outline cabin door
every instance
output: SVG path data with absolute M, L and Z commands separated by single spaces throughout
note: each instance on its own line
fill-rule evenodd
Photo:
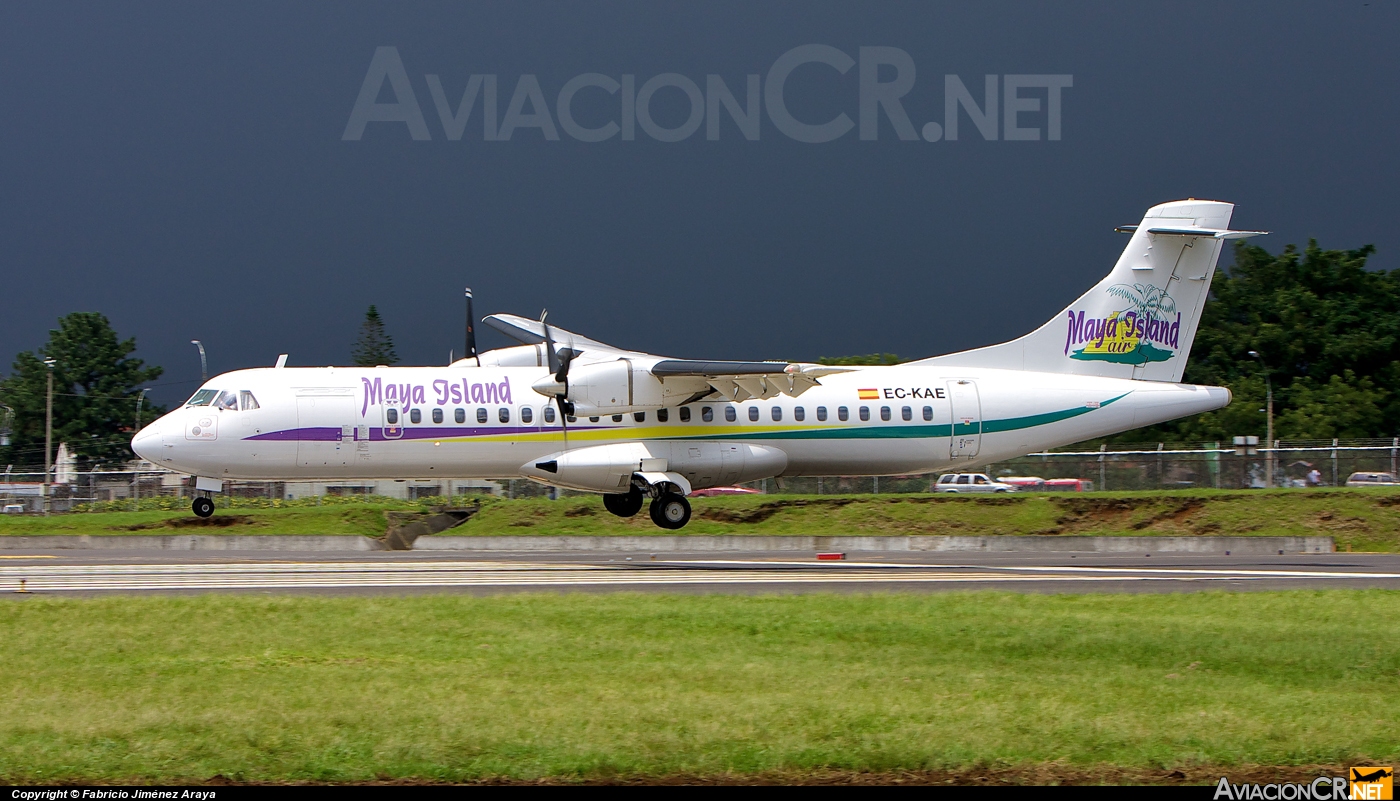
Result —
M 979 393 L 974 381 L 963 379 L 948 382 L 950 406 L 952 418 L 951 425 L 950 455 L 954 460 L 974 458 L 979 453 L 982 424 Z
M 356 409 L 353 395 L 297 396 L 298 427 L 297 466 L 312 474 L 332 476 L 346 473 L 355 458 L 355 437 Z

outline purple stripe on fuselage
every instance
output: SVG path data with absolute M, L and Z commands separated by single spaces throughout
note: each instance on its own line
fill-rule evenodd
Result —
M 499 435 L 517 436 L 526 434 L 549 433 L 562 431 L 557 426 L 543 427 L 498 426 L 494 427 L 454 427 L 450 428 L 410 427 L 397 429 L 402 433 L 396 436 L 385 436 L 384 429 L 377 427 L 369 429 L 369 441 L 433 440 L 456 437 L 469 437 Z M 308 427 L 270 432 L 243 438 L 247 440 L 278 441 L 341 441 L 342 429 L 333 427 Z M 570 430 L 583 431 L 610 428 L 605 426 L 570 426 Z M 353 427 L 351 439 L 360 440 L 358 427 Z

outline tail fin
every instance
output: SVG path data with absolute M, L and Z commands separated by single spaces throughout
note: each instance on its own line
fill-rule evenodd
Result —
M 1002 344 L 920 360 L 919 364 L 1015 369 L 1173 382 L 1180 381 L 1224 240 L 1253 236 L 1264 232 L 1227 230 L 1234 205 L 1225 202 L 1188 200 L 1165 203 L 1149 209 L 1140 225 L 1116 229 L 1132 236 L 1111 273 L 1052 320 L 1030 334 Z

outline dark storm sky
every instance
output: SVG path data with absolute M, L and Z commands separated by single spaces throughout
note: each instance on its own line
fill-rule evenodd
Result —
M 101 310 L 166 373 L 156 397 L 168 402 L 188 393 L 199 374 L 193 338 L 208 346 L 211 372 L 268 364 L 287 351 L 294 366 L 345 363 L 366 305 L 377 303 L 406 363 L 441 364 L 462 339 L 461 287 L 475 288 L 478 312 L 550 313 L 557 324 L 618 345 L 683 357 L 801 359 L 883 350 L 914 358 L 1011 338 L 1043 322 L 1108 271 L 1125 241 L 1111 230 L 1158 202 L 1190 196 L 1236 201 L 1235 227 L 1271 229 L 1270 250 L 1315 236 L 1325 247 L 1379 246 L 1376 267 L 1397 266 L 1398 10 L 1392 2 L 1099 4 L 757 3 L 69 3 L 48 0 L 0 5 L 0 253 L 5 301 L 0 323 L 0 359 L 39 345 L 62 313 Z M 715 73 L 743 100 L 745 74 L 765 75 L 784 51 L 815 42 L 858 58 L 860 46 L 894 46 L 910 53 L 918 76 L 904 103 L 916 129 L 943 118 L 944 74 L 958 74 L 980 101 L 983 74 L 1068 74 L 1061 141 L 985 141 L 965 116 L 959 141 L 900 141 L 883 115 L 878 140 L 802 144 L 781 134 L 764 112 L 759 141 L 746 141 L 726 114 L 718 142 L 699 132 L 681 142 L 544 140 L 537 129 L 518 130 L 510 141 L 483 142 L 478 105 L 460 142 L 446 138 L 424 75 L 437 74 L 454 106 L 472 73 L 498 75 L 501 116 L 522 73 L 537 75 L 552 116 L 560 86 L 577 74 L 683 74 L 703 88 Z M 404 123 L 371 122 L 360 142 L 341 139 L 376 46 L 396 46 L 433 139 L 413 142 Z M 843 112 L 858 119 L 858 72 L 808 64 L 792 74 L 785 97 L 795 116 L 815 124 Z M 574 115 L 589 126 L 619 119 L 618 98 L 593 87 L 577 95 Z M 657 93 L 652 116 L 669 127 L 684 121 L 689 101 L 674 87 Z M 1022 124 L 1045 126 L 1044 113 L 1022 115 Z

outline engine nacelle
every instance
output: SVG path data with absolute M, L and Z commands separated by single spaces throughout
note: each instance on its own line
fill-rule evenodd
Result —
M 585 447 L 556 453 L 523 465 L 520 470 L 522 476 L 542 483 L 573 489 L 605 493 L 625 493 L 631 487 L 634 475 L 639 475 L 649 483 L 658 483 L 660 474 L 671 473 L 683 478 L 691 487 L 673 479 L 669 479 L 683 491 L 763 479 L 781 474 L 786 468 L 788 458 L 785 452 L 775 447 L 746 443 L 699 441 L 639 441 Z
M 568 399 L 573 403 L 577 416 L 597 416 L 649 410 L 680 405 L 700 391 L 709 390 L 708 385 L 703 378 L 686 376 L 661 379 L 653 375 L 645 364 L 638 364 L 629 358 L 573 366 L 568 375 Z

